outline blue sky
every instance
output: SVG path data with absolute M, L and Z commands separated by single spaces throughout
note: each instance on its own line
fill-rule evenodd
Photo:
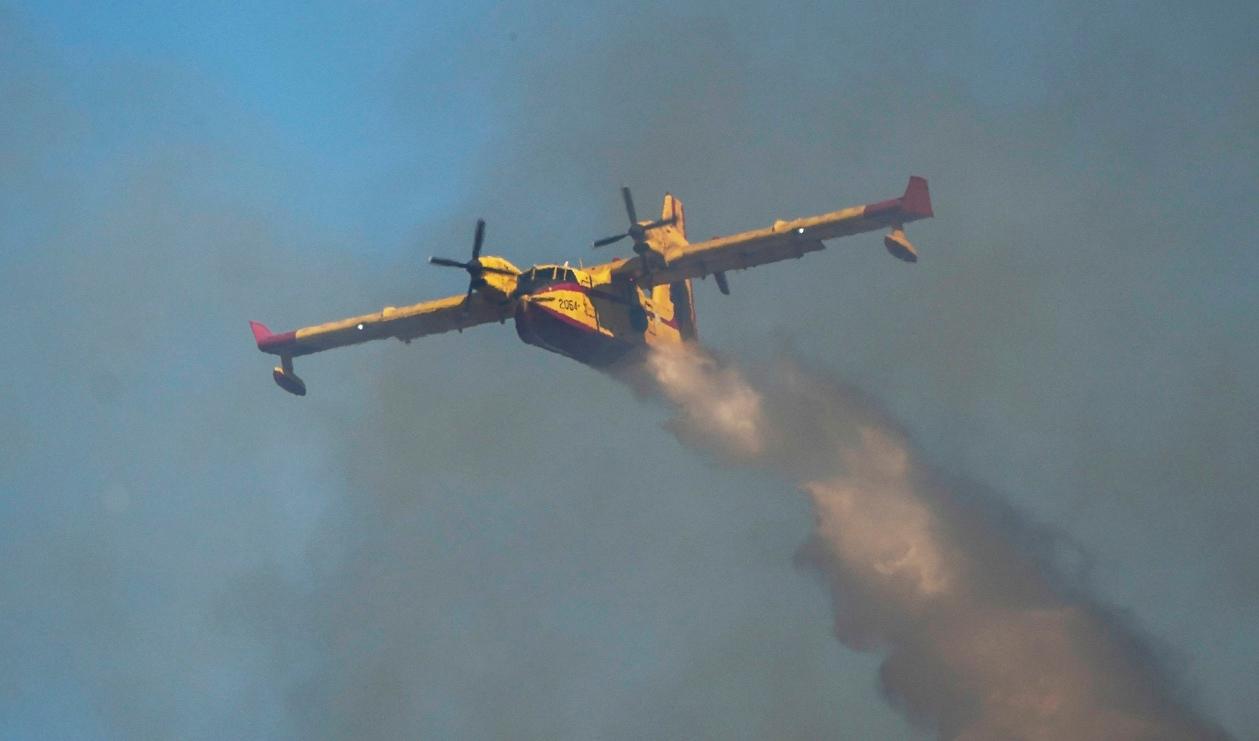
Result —
M 1244 441 L 1256 422 L 1254 316 L 1257 81 L 1252 8 L 1238 3 L 1182 11 L 1125 5 L 975 5 L 963 13 L 917 2 L 782 10 L 749 4 L 359 6 L 251 6 L 22 4 L 0 7 L 0 196 L 1 304 L 13 321 L 0 363 L 0 548 L 9 567 L 0 588 L 0 736 L 9 737 L 765 737 L 930 737 L 892 710 L 877 692 L 877 656 L 849 652 L 830 637 L 825 590 L 791 563 L 810 526 L 807 505 L 789 484 L 698 459 L 659 428 L 665 414 L 593 371 L 519 344 L 510 326 L 305 359 L 312 396 L 297 402 L 276 390 L 244 324 L 258 318 L 279 329 L 463 290 L 459 276 L 422 265 L 429 254 L 463 255 L 477 217 L 489 219 L 488 249 L 518 262 L 590 258 L 583 245 L 622 223 L 616 187 L 628 182 L 643 205 L 670 189 L 685 200 L 693 238 L 897 195 L 910 173 L 929 177 L 938 217 L 911 230 L 924 262 L 905 270 L 872 238 L 841 242 L 805 263 L 732 276 L 733 297 L 699 285 L 699 330 L 707 343 L 755 367 L 789 350 L 883 401 L 938 467 L 982 481 L 1078 548 L 1090 590 L 1131 615 L 1199 706 L 1241 738 L 1255 733 L 1255 661 L 1254 466 Z

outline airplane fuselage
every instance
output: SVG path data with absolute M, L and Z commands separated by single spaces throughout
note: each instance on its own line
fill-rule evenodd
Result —
M 535 267 L 519 275 L 514 317 L 518 336 L 525 342 L 596 367 L 617 363 L 652 345 L 682 342 L 695 337 L 690 286 L 685 282 L 645 289 L 629 282 L 613 282 L 608 275 L 564 266 L 544 265 Z

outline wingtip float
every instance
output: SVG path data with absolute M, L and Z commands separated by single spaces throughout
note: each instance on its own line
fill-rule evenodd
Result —
M 293 371 L 292 360 L 293 355 L 291 351 L 296 332 L 274 334 L 262 323 L 250 320 L 249 324 L 259 350 L 281 356 L 281 365 L 273 368 L 273 379 L 279 387 L 292 394 L 299 396 L 306 396 L 306 385 Z
M 293 357 L 391 336 L 406 342 L 423 336 L 513 319 L 520 340 L 597 367 L 620 362 L 651 346 L 691 341 L 696 338 L 693 280 L 713 275 L 722 294 L 731 293 L 727 273 L 796 257 L 825 248 L 822 241 L 886 228 L 884 248 L 897 259 L 912 263 L 918 261 L 918 251 L 905 235 L 904 224 L 934 216 L 926 179 L 913 175 L 901 197 L 774 224 L 769 227 L 694 243 L 687 241 L 684 209 L 680 199 L 666 194 L 659 219 L 639 220 L 629 188 L 621 189 L 630 227 L 623 233 L 594 242 L 596 248 L 630 238 L 635 256 L 577 269 L 567 264 L 541 264 L 522 271 L 501 257 L 481 256 L 486 224 L 478 219 L 471 259 L 465 262 L 433 257 L 431 264 L 463 269 L 470 275 L 466 293 L 404 307 L 387 307 L 378 312 L 276 334 L 260 322 L 249 321 L 259 351 L 279 356 L 281 364 L 273 369 L 273 379 L 284 391 L 304 397 L 307 385 L 293 372 Z
M 893 222 L 891 230 L 884 238 L 884 246 L 892 256 L 906 262 L 915 263 L 918 259 L 917 250 L 905 235 L 903 227 L 904 222 L 932 217 L 933 213 L 926 178 L 911 176 L 905 191 L 901 198 L 867 206 L 867 212 L 883 211 L 901 214 L 903 218 L 899 223 Z

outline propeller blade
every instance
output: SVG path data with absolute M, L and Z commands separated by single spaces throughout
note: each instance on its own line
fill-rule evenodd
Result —
M 480 255 L 483 243 L 486 223 L 483 219 L 477 219 L 472 256 L 472 261 L 476 261 Z
M 466 270 L 469 269 L 469 264 L 442 257 L 429 257 L 429 263 L 435 265 L 461 268 Z
M 487 285 L 483 274 L 492 273 L 513 276 L 518 276 L 517 272 L 509 269 L 481 264 L 480 257 L 484 241 L 486 223 L 484 219 L 477 219 L 471 260 L 462 262 L 447 258 L 439 257 L 429 257 L 429 264 L 464 269 L 470 276 L 468 287 L 462 303 L 462 309 L 465 314 L 470 311 L 470 305 L 474 291 Z
M 634 225 L 638 221 L 634 204 L 630 190 L 628 186 L 622 186 L 622 195 L 630 223 Z
M 598 248 L 618 242 L 629 236 L 627 232 L 614 236 L 601 239 L 594 242 L 592 246 Z
M 644 230 L 648 230 L 676 223 L 676 217 L 668 217 L 670 218 L 653 221 L 643 226 Z
M 460 268 L 476 275 L 486 272 L 514 276 L 518 273 L 509 269 L 483 265 L 477 262 L 469 262 L 465 263 L 446 258 L 436 257 L 430 257 L 429 262 L 435 265 Z

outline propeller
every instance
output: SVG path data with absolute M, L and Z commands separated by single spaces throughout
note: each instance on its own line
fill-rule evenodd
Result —
M 632 238 L 637 253 L 642 251 L 641 245 L 646 242 L 646 234 L 649 230 L 676 223 L 676 216 L 644 223 L 639 222 L 630 190 L 627 186 L 622 186 L 621 192 L 629 222 L 629 227 L 627 231 L 616 235 L 597 240 L 591 245 L 595 248 L 606 246 L 620 241 L 628 237 Z
M 434 265 L 460 268 L 468 272 L 470 279 L 463 305 L 466 312 L 474 290 L 484 285 L 483 275 L 487 272 L 508 275 L 516 275 L 512 271 L 496 267 L 484 265 L 479 261 L 484 239 L 485 223 L 484 219 L 477 219 L 472 256 L 470 260 L 466 262 L 440 257 L 429 257 L 429 263 Z

